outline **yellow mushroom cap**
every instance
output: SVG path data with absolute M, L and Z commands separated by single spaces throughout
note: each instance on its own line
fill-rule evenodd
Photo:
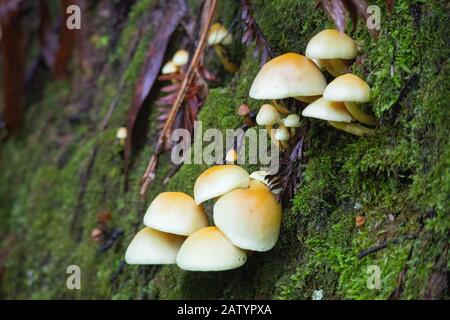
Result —
M 323 98 L 321 98 L 310 104 L 303 110 L 302 115 L 305 117 L 309 117 L 316 118 L 329 121 L 344 122 L 352 122 L 352 117 L 348 112 L 343 102 L 328 101 Z
M 236 188 L 244 188 L 248 187 L 250 180 L 248 172 L 239 166 L 231 164 L 225 165 L 213 166 L 202 173 L 197 179 L 194 186 L 194 197 L 197 204 L 200 204 L 205 201 L 222 195 Z
M 214 45 L 218 44 L 229 45 L 232 43 L 232 36 L 229 32 L 222 24 L 218 23 L 214 23 L 211 27 L 209 31 L 207 42 L 208 42 L 208 45 Z
M 283 125 L 276 129 L 275 134 L 275 139 L 282 141 L 286 141 L 290 139 L 290 134 L 287 128 Z
M 116 134 L 116 138 L 120 140 L 122 140 L 126 139 L 127 135 L 127 128 L 125 127 L 121 127 L 117 130 Z
M 161 73 L 163 74 L 167 74 L 174 73 L 178 71 L 178 67 L 177 66 L 173 61 L 168 61 L 162 68 Z
M 189 58 L 189 53 L 185 50 L 178 50 L 174 55 L 172 59 L 172 61 L 175 65 L 180 67 L 181 66 L 185 65 L 188 62 Z
M 300 120 L 299 116 L 294 114 L 290 114 L 285 118 L 283 122 L 284 126 L 291 128 L 292 127 L 299 127 L 300 125 Z
M 197 205 L 192 197 L 182 192 L 162 192 L 151 203 L 144 217 L 144 224 L 157 230 L 170 233 L 186 236 L 201 228 L 208 226 L 208 219 L 201 206 Z
M 299 54 L 293 53 L 286 53 L 275 58 L 266 63 L 261 69 L 254 80 L 249 93 L 250 97 L 256 99 L 280 99 L 299 96 L 310 96 L 321 95 L 326 86 L 326 82 L 323 75 L 314 63 L 309 59 Z
M 178 266 L 183 270 L 196 271 L 220 271 L 238 268 L 244 264 L 247 259 L 245 251 L 233 245 L 217 227 L 207 227 L 197 231 L 188 237 L 180 249 L 176 261 Z
M 280 121 L 280 115 L 278 111 L 277 111 L 275 107 L 269 104 L 263 104 L 260 108 L 256 117 L 256 121 L 258 125 L 273 125 Z
M 323 98 L 330 101 L 353 102 L 368 102 L 370 99 L 370 88 L 368 84 L 363 80 L 359 77 L 353 74 L 349 73 L 340 76 L 334 79 L 326 88 L 323 94 Z
M 129 264 L 172 264 L 176 263 L 176 256 L 185 238 L 181 236 L 166 233 L 146 227 L 139 231 L 129 245 L 125 255 L 125 261 Z
M 235 246 L 245 249 L 256 251 L 267 251 L 274 247 L 277 241 L 279 235 L 281 220 L 281 207 L 274 195 L 264 184 L 255 180 L 251 180 L 249 188 L 243 189 L 236 189 L 222 196 L 214 205 L 214 220 L 215 224 Z
M 322 31 L 313 37 L 309 42 L 306 49 L 306 56 L 316 59 L 352 59 L 356 57 L 357 53 L 357 46 L 353 39 L 346 34 L 342 33 L 335 29 L 327 29 Z

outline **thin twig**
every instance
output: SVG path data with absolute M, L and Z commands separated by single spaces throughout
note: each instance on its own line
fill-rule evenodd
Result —
M 209 29 L 213 21 L 217 5 L 217 0 L 209 0 L 211 1 L 206 1 L 203 10 L 203 18 L 206 14 L 206 20 L 202 23 L 203 27 L 200 39 L 197 47 L 184 79 L 177 97 L 168 116 L 168 118 L 159 136 L 157 144 L 157 148 L 151 158 L 142 179 L 142 184 L 140 192 L 141 196 L 144 197 L 150 184 L 154 178 L 154 174 L 158 161 L 158 156 L 162 151 L 167 132 L 170 130 L 175 120 L 177 114 L 184 100 L 187 90 L 194 79 L 200 62 L 201 62 L 206 45 L 206 41 Z

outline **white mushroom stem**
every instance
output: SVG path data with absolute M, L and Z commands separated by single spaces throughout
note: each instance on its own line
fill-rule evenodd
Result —
M 285 114 L 289 114 L 289 110 L 286 108 L 282 106 L 274 99 L 272 101 L 273 106 L 276 108 L 279 113 Z
M 376 126 L 377 122 L 376 118 L 368 114 L 361 110 L 359 106 L 354 102 L 344 102 L 347 110 L 351 115 L 354 118 L 360 122 L 367 125 Z
M 340 130 L 359 136 L 369 135 L 373 135 L 375 134 L 375 130 L 370 128 L 365 127 L 359 124 L 353 123 L 347 123 L 341 122 L 329 121 L 329 124 L 334 127 Z
M 219 59 L 223 65 L 226 71 L 230 72 L 231 73 L 235 73 L 238 71 L 238 67 L 234 63 L 230 61 L 226 53 L 224 48 L 219 44 L 215 44 L 214 47 L 215 52 Z

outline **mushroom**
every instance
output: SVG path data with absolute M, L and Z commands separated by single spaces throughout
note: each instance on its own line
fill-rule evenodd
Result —
M 175 264 L 177 254 L 185 238 L 181 236 L 162 232 L 148 227 L 146 227 L 139 231 L 129 245 L 126 251 L 125 258 L 126 263 L 131 264 Z
M 349 73 L 340 76 L 333 80 L 326 88 L 323 94 L 323 98 L 329 101 L 343 102 L 351 116 L 360 122 L 369 125 L 376 126 L 377 122 L 376 118 L 362 111 L 356 103 L 357 102 L 368 102 L 370 99 L 370 88 L 366 82 L 354 74 Z
M 173 64 L 177 66 L 177 67 L 181 67 L 188 63 L 189 58 L 189 54 L 186 50 L 180 49 L 182 50 L 178 50 L 174 55 L 172 59 Z
M 251 180 L 249 188 L 243 189 L 237 189 L 227 193 L 218 199 L 214 206 L 214 223 L 234 245 L 243 249 L 258 251 L 267 251 L 274 247 L 277 241 L 279 235 L 281 220 L 281 206 L 277 201 L 274 194 L 261 181 Z
M 201 228 L 208 226 L 208 219 L 201 206 L 197 205 L 192 197 L 182 192 L 162 192 L 151 203 L 144 217 L 144 223 L 145 225 L 157 230 L 174 234 L 186 236 Z
M 235 164 L 237 162 L 238 156 L 238 152 L 233 148 L 231 148 L 227 153 L 225 158 L 225 162 L 228 164 Z
M 323 75 L 314 63 L 309 59 L 297 53 L 286 53 L 275 58 L 266 63 L 261 69 L 254 80 L 249 93 L 250 97 L 256 99 L 281 99 L 293 97 L 299 100 L 309 102 L 314 100 L 321 96 L 326 86 L 326 82 Z
M 328 121 L 331 125 L 339 129 L 359 136 L 364 135 L 370 135 L 374 133 L 374 130 L 367 128 L 355 123 L 351 123 L 352 119 L 343 102 L 328 101 L 323 98 L 321 98 L 316 101 L 310 104 L 303 110 L 302 115 L 305 117 L 310 117 Z
M 309 42 L 306 49 L 306 56 L 317 61 L 316 64 L 322 66 L 332 75 L 336 77 L 349 71 L 348 68 L 347 61 L 355 58 L 358 50 L 357 46 L 353 39 L 344 33 L 334 29 L 326 29 L 314 36 Z
M 179 69 L 177 65 L 172 61 L 169 61 L 162 67 L 161 72 L 163 74 L 169 74 L 178 72 Z
M 220 271 L 234 269 L 244 265 L 247 259 L 247 256 L 245 251 L 233 245 L 221 231 L 216 227 L 211 226 L 201 229 L 197 231 L 188 237 L 179 250 L 176 260 L 177 264 L 181 269 L 191 271 Z
M 276 108 L 273 105 L 269 104 L 263 104 L 260 108 L 257 114 L 256 118 L 256 122 L 258 125 L 262 125 L 266 127 L 267 132 L 270 137 L 272 137 L 272 131 L 273 125 L 277 124 L 280 120 L 280 115 Z
M 300 120 L 299 116 L 294 114 L 290 114 L 285 118 L 283 119 L 283 123 L 285 127 L 290 128 L 292 138 L 295 134 L 296 129 L 294 128 L 300 127 Z
M 222 24 L 218 23 L 214 23 L 210 28 L 207 41 L 209 45 L 213 46 L 217 56 L 222 63 L 224 67 L 228 72 L 233 73 L 237 72 L 238 68 L 235 64 L 231 62 L 226 54 L 225 49 L 220 45 L 230 45 L 233 39 L 231 34 Z
M 125 127 L 121 127 L 117 130 L 116 135 L 116 137 L 119 141 L 120 145 L 122 145 L 123 146 L 127 137 L 127 128 Z
M 288 129 L 284 125 L 280 125 L 275 131 L 274 138 L 279 141 L 280 141 L 281 144 L 285 149 L 287 146 L 286 140 L 287 142 L 290 138 L 290 134 Z
M 250 180 L 248 172 L 239 166 L 230 164 L 222 165 L 214 166 L 204 171 L 197 179 L 194 185 L 194 197 L 197 204 L 200 204 L 205 201 L 222 195 L 236 188 L 244 188 L 248 187 Z

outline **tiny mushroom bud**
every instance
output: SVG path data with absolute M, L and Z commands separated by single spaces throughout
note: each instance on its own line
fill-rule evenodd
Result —
M 127 137 L 127 128 L 125 127 L 121 127 L 117 130 L 116 134 L 116 138 L 120 140 L 125 140 Z
M 177 66 L 178 67 L 180 67 L 186 64 L 188 64 L 187 63 L 189 59 L 189 53 L 185 50 L 178 50 L 174 55 L 172 59 L 173 64 Z
M 146 265 L 151 264 L 175 264 L 177 253 L 186 237 L 162 232 L 148 227 L 146 227 L 139 231 L 129 245 L 126 251 L 125 258 L 126 263 L 131 264 L 142 264 Z
M 294 114 L 290 114 L 284 119 L 283 124 L 286 127 L 291 129 L 291 136 L 294 136 L 295 134 L 295 128 L 300 127 L 300 120 L 299 116 Z
M 200 204 L 205 201 L 222 195 L 236 188 L 244 188 L 248 187 L 250 180 L 248 172 L 239 166 L 230 164 L 226 165 L 220 165 L 211 167 L 202 173 L 197 179 L 194 185 L 194 197 L 197 204 Z
M 197 231 L 188 237 L 179 250 L 176 260 L 177 264 L 181 269 L 191 271 L 220 271 L 234 269 L 244 265 L 247 259 L 245 251 L 233 245 L 227 237 L 216 227 L 211 226 L 201 229 Z
M 241 104 L 238 109 L 238 115 L 241 116 L 248 116 L 250 112 L 250 109 L 248 105 L 246 104 Z
M 102 230 L 98 228 L 94 228 L 91 232 L 91 239 L 96 242 L 99 242 L 101 240 L 103 233 L 103 231 Z
M 274 247 L 277 241 L 279 235 L 281 220 L 281 207 L 274 195 L 264 184 L 255 180 L 251 180 L 249 188 L 243 189 L 237 189 L 227 193 L 218 199 L 214 206 L 214 220 L 215 224 L 235 246 L 248 250 L 259 251 L 267 251 Z
M 186 236 L 201 228 L 208 226 L 208 219 L 201 206 L 197 205 L 192 197 L 182 192 L 162 192 L 151 203 L 144 217 L 144 223 L 145 225 L 157 230 L 174 234 Z
M 281 99 L 293 97 L 299 100 L 305 100 L 310 101 L 315 99 L 322 94 L 326 86 L 326 81 L 323 75 L 314 63 L 309 59 L 299 54 L 293 53 L 286 53 L 275 58 L 266 63 L 261 69 L 254 80 L 249 93 L 250 97 L 256 99 Z
M 232 164 L 236 163 L 238 158 L 238 154 L 236 150 L 233 148 L 227 152 L 225 159 L 226 163 L 231 164 Z
M 161 73 L 164 74 L 169 74 L 174 73 L 179 71 L 178 66 L 172 61 L 168 61 L 162 68 Z
M 353 59 L 356 57 L 358 49 L 356 44 L 351 37 L 334 29 L 328 29 L 322 31 L 313 37 L 309 42 L 306 49 L 306 56 L 317 61 L 316 64 L 325 67 L 329 73 L 336 77 L 347 72 L 348 72 L 348 67 L 345 61 Z
M 357 215 L 355 219 L 355 223 L 356 227 L 361 228 L 365 223 L 365 217 L 360 215 Z
M 364 124 L 375 126 L 377 125 L 376 118 L 362 111 L 355 102 L 368 102 L 370 99 L 370 88 L 367 83 L 356 75 L 348 73 L 338 77 L 331 82 L 326 88 L 323 94 L 323 98 L 329 101 L 345 102 L 344 103 L 348 111 L 355 119 Z
M 288 141 L 290 138 L 290 134 L 288 129 L 283 125 L 280 126 L 280 127 L 276 129 L 275 134 L 275 139 L 276 139 L 282 142 Z
M 281 143 L 282 147 L 285 148 L 288 146 L 286 142 L 287 141 L 290 139 L 290 135 L 289 131 L 284 125 L 280 125 L 275 131 L 274 138 Z

